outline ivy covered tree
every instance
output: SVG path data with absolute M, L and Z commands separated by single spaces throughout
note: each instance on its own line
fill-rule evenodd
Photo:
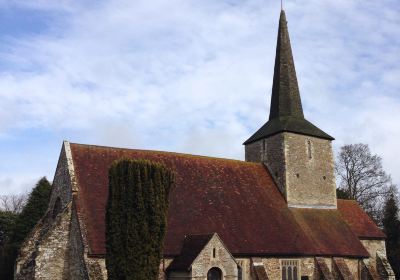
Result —
M 14 265 L 19 249 L 22 243 L 38 221 L 40 220 L 45 213 L 47 209 L 50 197 L 51 189 L 51 185 L 47 179 L 44 177 L 38 181 L 38 182 L 29 195 L 28 199 L 26 204 L 18 215 L 13 214 L 12 220 L 9 220 L 7 232 L 7 237 L 4 242 L 4 246 L 2 248 L 0 263 L 0 279 L 13 279 Z M 8 214 L 8 219 L 12 218 Z
M 388 259 L 396 275 L 396 279 L 400 278 L 400 223 L 398 214 L 399 212 L 398 202 L 394 193 L 392 193 L 387 200 L 384 207 L 383 223 L 384 231 L 387 237 L 386 242 L 386 247 Z
M 163 242 L 166 230 L 167 222 L 168 198 L 169 192 L 174 183 L 174 174 L 163 165 L 144 160 L 123 159 L 113 163 L 109 171 L 109 194 L 106 212 L 106 263 L 109 280 L 157 280 L 162 253 Z

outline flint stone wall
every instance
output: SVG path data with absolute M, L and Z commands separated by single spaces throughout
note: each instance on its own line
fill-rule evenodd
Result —
M 363 245 L 369 254 L 370 256 L 369 261 L 369 265 L 371 265 L 376 271 L 377 269 L 377 253 L 380 253 L 386 256 L 386 250 L 385 241 L 383 240 L 360 240 Z
M 235 260 L 223 244 L 217 235 L 214 235 L 208 243 L 199 254 L 194 261 L 191 267 L 191 270 L 186 272 L 184 271 L 171 271 L 167 279 L 196 279 L 207 280 L 207 274 L 210 269 L 214 267 L 221 269 L 223 275 L 223 279 L 229 280 L 236 280 L 238 275 L 237 264 Z M 215 257 L 212 255 L 215 248 Z
M 264 162 L 268 168 L 278 187 L 285 196 L 289 206 L 296 207 L 311 206 L 336 208 L 336 186 L 334 172 L 334 165 L 331 141 L 309 136 L 286 132 L 280 133 L 258 141 L 245 146 L 246 161 L 259 162 Z M 310 158 L 308 141 L 310 142 L 311 154 Z
M 63 279 L 88 279 L 83 256 L 83 246 L 76 210 L 73 206 L 72 199 L 74 179 L 72 160 L 69 149 L 69 145 L 66 141 L 62 148 L 52 186 L 52 190 L 48 209 L 45 215 L 38 223 L 33 230 L 22 244 L 16 266 L 15 279 L 50 279 L 54 280 Z M 59 205 L 57 206 L 57 201 L 59 201 Z

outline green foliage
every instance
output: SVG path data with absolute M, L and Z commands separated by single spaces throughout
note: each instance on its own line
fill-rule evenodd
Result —
M 16 260 L 19 248 L 24 240 L 35 225 L 42 217 L 45 213 L 47 209 L 51 191 L 51 186 L 47 179 L 43 176 L 32 190 L 29 196 L 27 203 L 20 214 L 2 213 L 0 216 L 0 227 L 4 227 L 6 234 L 5 242 L 1 248 L 0 259 L 0 279 L 13 279 L 14 267 L 15 260 Z
M 26 237 L 36 224 L 42 217 L 45 213 L 47 209 L 50 197 L 51 191 L 51 185 L 47 179 L 44 176 L 36 185 L 31 192 L 28 199 L 27 203 L 18 217 L 16 223 L 14 232 L 12 237 L 12 241 L 20 244 Z
M 383 221 L 384 231 L 387 237 L 386 242 L 386 246 L 388 259 L 396 275 L 396 279 L 400 278 L 400 223 L 399 219 L 398 214 L 399 209 L 397 200 L 394 194 L 391 194 L 387 200 L 384 207 L 384 212 Z
M 0 249 L 4 247 L 4 246 L 9 240 L 11 235 L 18 215 L 15 213 L 8 211 L 0 211 Z
M 340 199 L 351 199 L 349 195 L 346 190 L 345 190 L 338 188 L 336 190 L 337 198 Z
M 163 242 L 167 224 L 168 194 L 174 182 L 174 174 L 163 165 L 143 160 L 122 159 L 113 163 L 109 171 L 109 195 L 106 214 L 106 263 L 109 280 L 146 280 L 157 279 L 162 252 Z
M 0 211 L 0 279 L 12 279 L 13 258 L 11 254 L 10 246 L 8 246 L 11 235 L 17 218 L 17 214 L 12 212 L 6 211 Z

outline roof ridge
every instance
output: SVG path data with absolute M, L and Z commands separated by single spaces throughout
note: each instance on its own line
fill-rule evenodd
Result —
M 185 235 L 185 238 L 191 236 L 212 236 L 217 232 L 209 232 L 211 233 L 207 233 L 201 234 L 202 233 L 189 234 Z
M 243 164 L 247 164 L 251 165 L 252 164 L 259 165 L 262 163 L 248 162 L 243 160 L 226 158 L 220 157 L 215 157 L 203 155 L 192 154 L 179 152 L 167 151 L 156 150 L 142 149 L 129 148 L 117 147 L 107 146 L 101 145 L 85 144 L 70 142 L 69 141 L 70 145 L 83 146 L 91 148 L 110 149 L 122 150 L 129 151 L 140 151 L 154 153 L 161 153 L 165 154 L 176 155 L 184 157 L 191 157 L 208 159 L 217 160 L 229 161 L 234 162 L 238 162 Z

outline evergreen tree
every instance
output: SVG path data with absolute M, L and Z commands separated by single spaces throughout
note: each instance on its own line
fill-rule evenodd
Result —
M 17 216 L 19 216 L 17 214 L 9 211 L 0 211 L 0 251 L 8 241 L 9 240 L 13 230 Z
M 27 203 L 17 218 L 13 235 L 12 241 L 19 244 L 23 241 L 33 228 L 36 224 L 43 216 L 47 210 L 51 192 L 51 185 L 49 181 L 43 176 L 38 182 L 31 192 L 28 199 Z
M 3 248 L 3 257 L 0 264 L 1 278 L 5 280 L 9 279 L 13 279 L 14 268 L 14 264 L 18 255 L 18 251 L 22 243 L 38 221 L 40 220 L 45 213 L 47 209 L 50 197 L 51 189 L 51 185 L 45 177 L 44 177 L 38 181 L 38 182 L 29 195 L 28 200 L 21 213 L 16 217 L 12 227 L 10 229 L 9 236 Z
M 168 197 L 169 191 L 174 181 L 174 174 L 163 165 L 143 160 L 123 159 L 114 163 L 109 170 L 109 195 L 106 214 L 106 263 L 109 280 L 157 280 L 162 254 L 162 249 L 167 223 Z
M 388 259 L 396 275 L 396 279 L 400 278 L 400 223 L 398 215 L 399 210 L 398 205 L 395 194 L 392 193 L 387 200 L 384 207 L 384 214 L 383 221 L 384 231 L 387 237 L 386 242 L 386 247 Z
M 14 227 L 17 216 L 17 214 L 9 211 L 0 211 L 0 279 L 12 279 L 11 269 L 9 269 L 13 267 L 13 260 L 10 255 L 9 248 L 8 244 Z
M 340 199 L 350 199 L 350 197 L 346 190 L 345 190 L 338 188 L 336 190 L 337 198 Z

